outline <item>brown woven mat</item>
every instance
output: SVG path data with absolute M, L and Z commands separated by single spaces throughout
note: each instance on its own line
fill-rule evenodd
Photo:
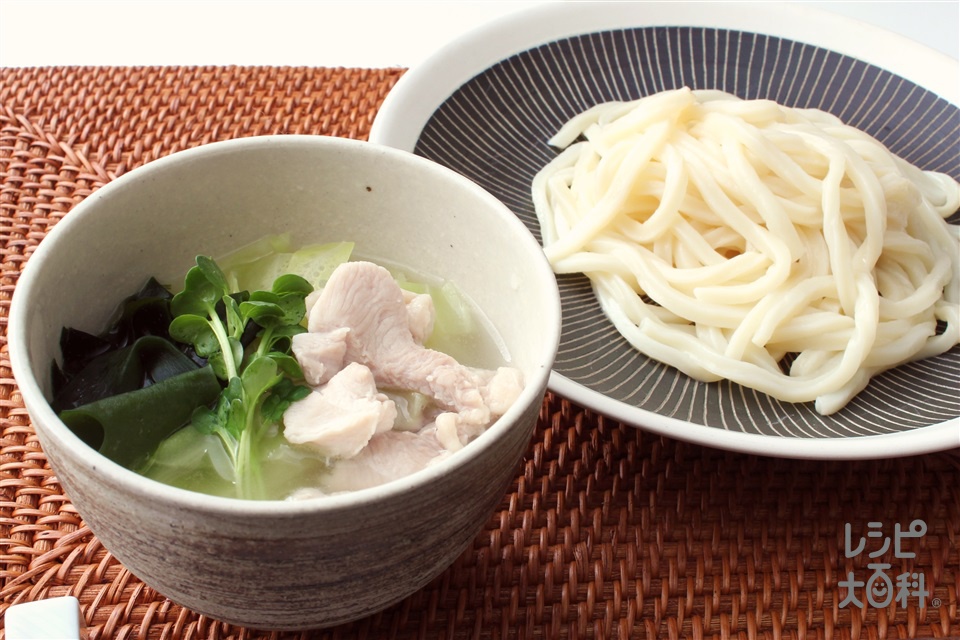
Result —
M 314 634 L 269 634 L 228 626 L 187 611 L 142 584 L 100 546 L 64 495 L 36 440 L 10 372 L 5 335 L 7 308 L 22 265 L 51 226 L 90 192 L 133 167 L 178 150 L 217 140 L 261 134 L 304 133 L 366 138 L 376 110 L 403 70 L 288 68 L 59 68 L 51 69 L 0 69 L 0 261 L 0 428 L 0 614 L 13 604 L 54 596 L 76 595 L 92 638 L 571 638 L 883 638 L 960 636 L 960 464 L 951 454 L 857 463 L 788 461 L 723 452 L 659 437 L 623 426 L 548 393 L 535 434 L 513 485 L 471 548 L 421 592 L 369 619 Z M 890 565 L 883 573 L 895 582 L 899 574 L 924 578 L 925 598 L 909 594 L 884 608 L 870 605 L 863 586 L 853 590 L 863 606 L 844 602 L 848 573 L 868 583 L 877 561 Z M 893 545 L 876 559 L 882 540 L 867 537 L 875 521 L 886 539 L 916 519 L 927 524 L 927 534 L 903 543 L 916 558 L 898 558 Z M 850 559 L 844 533 L 849 522 L 853 548 L 862 536 L 868 545 Z

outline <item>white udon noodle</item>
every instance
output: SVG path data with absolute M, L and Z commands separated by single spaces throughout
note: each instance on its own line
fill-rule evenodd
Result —
M 537 174 L 531 187 L 545 252 L 556 273 L 586 273 L 605 314 L 636 350 L 707 383 L 725 378 L 789 403 L 815 401 L 815 409 L 824 416 L 839 410 L 878 373 L 902 363 L 943 353 L 960 342 L 960 233 L 944 220 L 960 206 L 960 185 L 947 175 L 921 170 L 893 154 L 874 138 L 819 110 L 788 108 L 768 100 L 744 100 L 720 91 L 678 89 L 627 102 L 601 104 L 571 119 L 549 142 L 566 149 Z

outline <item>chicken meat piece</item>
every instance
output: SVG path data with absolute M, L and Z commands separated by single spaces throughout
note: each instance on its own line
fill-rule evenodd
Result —
M 332 467 L 330 474 L 321 481 L 321 491 L 327 494 L 364 489 L 380 485 L 409 475 L 441 460 L 450 454 L 440 444 L 432 430 L 428 428 L 420 432 L 390 431 L 375 435 L 364 449 L 358 455 L 347 460 L 340 461 Z
M 342 368 L 346 347 L 345 337 L 349 330 L 346 326 L 327 332 L 308 332 L 294 336 L 292 340 L 292 351 L 302 368 L 306 382 L 313 387 L 322 385 Z M 432 332 L 435 318 L 435 310 L 432 297 L 428 294 L 419 294 L 402 289 L 406 306 L 409 328 L 415 342 L 422 345 Z M 312 309 L 319 297 L 321 291 L 315 291 L 316 297 L 309 301 L 308 310 Z
M 330 458 L 351 458 L 361 452 L 375 434 L 390 431 L 397 416 L 397 411 L 394 402 L 378 391 L 372 372 L 362 364 L 350 363 L 334 376 L 322 388 L 313 391 L 303 399 L 293 402 L 284 414 L 284 435 L 290 443 L 314 446 Z
M 518 398 L 523 389 L 523 380 L 522 373 L 517 369 L 510 367 L 499 367 L 481 387 L 481 392 L 487 405 L 494 415 L 503 415 Z
M 435 319 L 435 309 L 432 297 L 428 293 L 419 294 L 402 289 L 407 311 L 409 327 L 415 342 L 421 345 L 428 339 L 432 332 Z
M 457 412 L 463 422 L 474 424 L 488 424 L 492 417 L 482 392 L 483 377 L 446 354 L 426 348 L 419 344 L 411 331 L 408 309 L 403 292 L 388 270 L 373 263 L 357 261 L 343 264 L 335 270 L 310 312 L 308 327 L 310 332 L 327 333 L 347 326 L 345 361 L 361 363 L 371 370 L 378 386 L 417 391 L 435 399 L 443 408 Z
M 346 337 L 349 332 L 349 328 L 340 328 L 327 332 L 308 332 L 294 335 L 291 341 L 291 349 L 294 356 L 298 361 L 304 374 L 304 378 L 308 385 L 317 387 L 325 383 L 343 368 L 346 349 Z

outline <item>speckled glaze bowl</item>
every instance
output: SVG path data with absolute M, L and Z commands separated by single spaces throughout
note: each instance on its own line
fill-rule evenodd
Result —
M 558 344 L 560 313 L 557 284 L 535 239 L 511 212 L 476 184 L 426 159 L 371 143 L 317 136 L 264 136 L 210 144 L 154 161 L 113 181 L 84 200 L 49 233 L 29 260 L 17 285 L 9 317 L 9 348 L 14 374 L 44 451 L 69 497 L 102 544 L 139 578 L 180 605 L 220 620 L 258 629 L 292 630 L 329 626 L 370 615 L 418 590 L 450 564 L 482 529 L 514 476 L 534 426 Z M 219 255 L 263 236 L 286 231 L 304 243 L 352 239 L 359 254 L 387 260 L 454 281 L 487 314 L 527 383 L 516 405 L 476 441 L 437 465 L 379 488 L 297 502 L 233 500 L 194 493 L 153 482 L 106 459 L 75 436 L 49 408 L 51 362 L 59 356 L 59 333 L 64 325 L 99 333 L 118 303 L 153 274 L 165 283 L 179 280 L 199 253 Z

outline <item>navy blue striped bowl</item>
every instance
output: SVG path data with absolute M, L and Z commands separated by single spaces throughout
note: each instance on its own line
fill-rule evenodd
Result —
M 406 73 L 387 98 L 374 123 L 370 140 L 417 153 L 466 175 L 500 199 L 540 238 L 530 192 L 531 178 L 557 153 L 546 141 L 572 116 L 600 102 L 633 99 L 672 88 L 720 89 L 748 99 L 769 98 L 786 105 L 823 109 L 872 135 L 911 163 L 960 178 L 960 74 L 957 61 L 912 41 L 871 26 L 804 7 L 777 3 L 589 3 L 551 3 L 486 25 L 451 44 Z M 848 459 L 902 456 L 960 447 L 960 349 L 883 373 L 839 413 L 821 417 L 810 404 L 788 404 L 731 383 L 700 383 L 636 351 L 606 319 L 585 276 L 560 276 L 564 323 L 550 388 L 580 404 L 628 424 L 679 439 L 730 450 L 799 458 Z

